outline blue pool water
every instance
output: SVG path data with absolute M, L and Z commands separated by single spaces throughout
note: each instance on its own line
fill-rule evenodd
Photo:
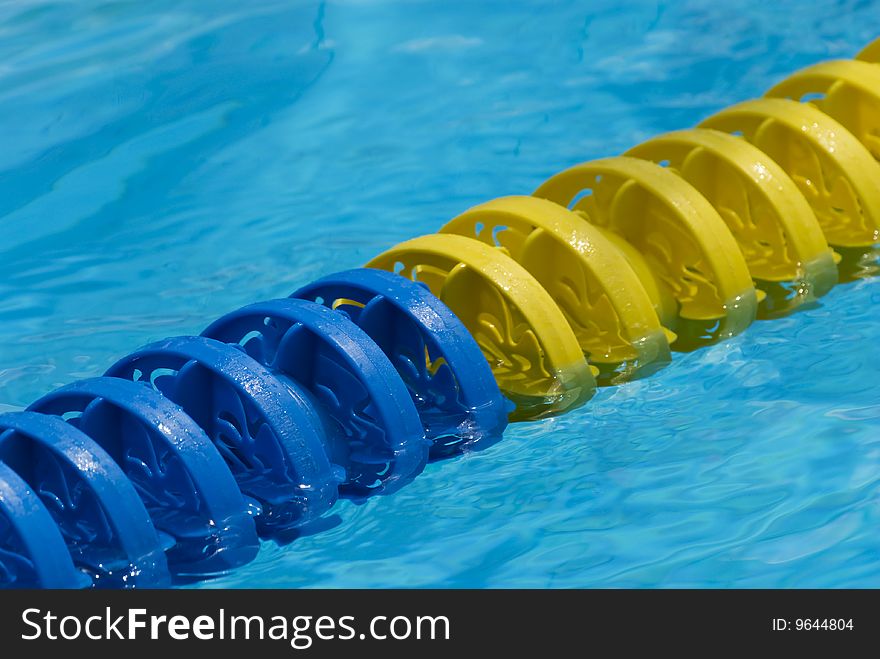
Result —
M 0 2 L 0 410 L 19 409 L 57 385 L 103 372 L 115 359 L 149 340 L 198 331 L 218 315 L 251 301 L 281 296 L 322 274 L 358 265 L 399 240 L 431 231 L 467 207 L 498 195 L 529 192 L 552 173 L 581 160 L 614 154 L 658 132 L 688 126 L 722 107 L 760 94 L 783 75 L 817 60 L 851 56 L 880 33 L 880 2 L 586 2 L 359 0 L 276 2 Z M 880 586 L 880 280 L 839 286 L 813 310 L 754 326 L 742 337 L 676 359 L 670 368 L 647 380 L 602 391 L 588 406 L 565 417 L 511 427 L 500 444 L 482 453 L 429 465 L 422 477 L 393 496 L 336 505 L 324 531 L 283 547 L 267 543 L 256 562 L 206 585 L 227 587 L 316 586 L 335 587 Z

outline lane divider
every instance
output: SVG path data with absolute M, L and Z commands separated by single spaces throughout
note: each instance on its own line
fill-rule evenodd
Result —
M 420 474 L 428 461 L 487 448 L 500 440 L 508 422 L 541 418 L 578 408 L 601 387 L 647 376 L 671 362 L 671 351 L 691 350 L 741 333 L 757 318 L 775 318 L 816 302 L 838 282 L 876 274 L 880 257 L 880 38 L 853 60 L 817 64 L 794 74 L 757 99 L 723 110 L 694 128 L 655 137 L 615 157 L 577 164 L 548 179 L 532 195 L 499 198 L 469 209 L 432 234 L 400 243 L 359 268 L 327 276 L 281 299 L 258 302 L 223 316 L 198 336 L 177 337 L 151 344 L 119 360 L 104 375 L 60 387 L 21 412 L 0 414 L 0 588 L 153 588 L 226 572 L 254 560 L 261 539 L 284 541 L 322 529 L 322 518 L 340 497 L 354 499 L 394 492 Z

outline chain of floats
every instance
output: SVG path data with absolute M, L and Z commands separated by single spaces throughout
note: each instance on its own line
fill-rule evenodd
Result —
M 428 460 L 483 448 L 498 440 L 508 422 L 562 413 L 588 400 L 597 386 L 646 376 L 669 361 L 671 349 L 689 350 L 739 333 L 756 318 L 783 315 L 825 294 L 837 281 L 874 274 L 880 223 L 880 39 L 852 60 L 823 63 L 801 70 L 757 99 L 724 110 L 695 128 L 657 137 L 620 156 L 577 165 L 549 179 L 530 197 L 506 197 L 469 210 L 432 235 L 401 243 L 362 268 L 325 277 L 284 298 L 244 307 L 212 323 L 200 336 L 177 337 L 147 346 L 113 364 L 106 374 L 58 388 L 22 411 L 0 415 L 0 587 L 164 587 L 177 581 L 220 574 L 254 559 L 261 537 L 284 541 L 314 530 L 337 499 L 393 492 L 420 473 Z

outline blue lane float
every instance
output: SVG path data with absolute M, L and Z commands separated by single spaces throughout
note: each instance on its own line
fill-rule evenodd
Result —
M 167 552 L 169 566 L 176 575 L 201 576 L 221 572 L 247 563 L 257 555 L 259 544 L 252 513 L 227 465 L 204 432 L 180 407 L 145 384 L 116 378 L 100 377 L 76 382 L 56 390 L 31 405 L 30 410 L 64 417 L 91 438 L 111 456 L 137 490 L 157 529 L 173 538 L 173 545 Z
M 21 589 L 40 588 L 66 589 L 83 587 L 90 583 L 89 579 L 75 567 L 60 529 L 34 490 L 9 467 L 0 461 L 0 588 L 16 588 Z
M 303 527 L 323 515 L 337 499 L 339 470 L 330 464 L 325 451 L 326 437 L 322 423 L 310 401 L 295 389 L 284 384 L 262 365 L 236 347 L 209 338 L 189 336 L 173 338 L 146 346 L 119 361 L 108 369 L 107 376 L 146 382 L 182 408 L 205 432 L 225 460 L 243 493 L 259 502 L 261 510 L 255 521 L 265 533 L 281 532 Z
M 385 271 L 356 269 L 327 277 L 285 298 L 246 306 L 215 321 L 199 336 L 184 336 L 150 344 L 116 362 L 104 375 L 63 386 L 33 403 L 26 411 L 0 415 L 0 588 L 165 587 L 177 580 L 219 574 L 251 561 L 259 550 L 259 538 L 283 538 L 310 530 L 341 495 L 356 498 L 393 492 L 419 475 L 429 459 L 485 448 L 501 438 L 512 405 L 503 398 L 477 344 L 456 316 L 424 287 Z
M 202 335 L 239 346 L 254 359 L 272 370 L 275 375 L 292 380 L 304 388 L 331 421 L 331 427 L 327 429 L 329 460 L 345 468 L 345 477 L 340 485 L 341 493 L 358 496 L 379 492 L 390 493 L 409 482 L 422 471 L 427 461 L 429 444 L 424 438 L 419 416 L 405 386 L 387 357 L 366 333 L 344 316 L 316 303 L 287 298 L 253 304 L 226 315 L 209 326 Z
M 94 586 L 105 588 L 163 587 L 170 585 L 171 579 L 161 541 L 144 506 L 133 485 L 111 457 L 85 434 L 59 417 L 29 412 L 14 412 L 0 415 L 0 462 L 15 472 L 39 497 L 59 529 L 75 565 L 90 577 Z
M 409 391 L 418 411 L 427 438 L 431 443 L 430 457 L 440 458 L 462 451 L 474 451 L 490 446 L 501 438 L 513 405 L 502 396 L 489 365 L 476 342 L 457 316 L 423 285 L 391 273 L 374 269 L 358 268 L 326 276 L 294 292 L 291 297 L 317 302 L 346 315 L 366 333 L 386 355 Z

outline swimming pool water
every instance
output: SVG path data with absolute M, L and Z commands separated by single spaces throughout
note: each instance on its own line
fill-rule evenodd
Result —
M 469 206 L 499 195 L 529 192 L 551 174 L 581 160 L 615 154 L 656 133 L 688 126 L 726 105 L 759 95 L 781 76 L 817 60 L 851 56 L 880 33 L 880 2 L 508 2 L 339 0 L 327 2 L 0 2 L 0 410 L 19 409 L 57 385 L 103 372 L 115 359 L 147 341 L 200 330 L 212 319 L 247 302 L 282 296 L 324 273 L 356 266 L 400 240 L 431 231 Z M 268 542 L 255 563 L 202 586 L 247 587 L 345 587 L 880 586 L 880 301 L 880 280 L 838 286 L 817 307 L 784 319 L 757 323 L 739 338 L 683 356 L 651 379 L 603 390 L 585 408 L 560 418 L 511 426 L 502 442 L 482 453 L 436 463 L 398 494 L 335 506 L 325 530 L 282 547 Z

